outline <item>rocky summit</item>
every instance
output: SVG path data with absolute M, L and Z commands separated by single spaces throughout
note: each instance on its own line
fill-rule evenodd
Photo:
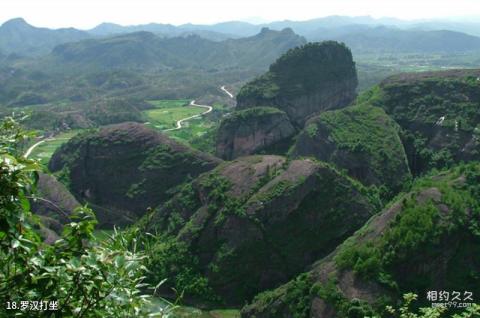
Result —
M 400 127 L 380 108 L 367 105 L 356 105 L 351 107 L 338 110 L 325 112 L 307 122 L 305 128 L 299 135 L 290 153 L 291 157 L 314 157 L 322 161 L 329 162 L 342 169 L 346 169 L 347 173 L 367 185 L 386 186 L 393 194 L 401 190 L 403 184 L 411 178 L 407 158 L 399 135 Z
M 259 292 L 277 286 L 305 270 L 309 264 L 329 253 L 375 212 L 377 202 L 369 197 L 365 188 L 348 177 L 343 175 L 330 166 L 310 159 L 288 161 L 283 156 L 260 156 L 242 157 L 230 163 L 222 164 L 214 170 L 199 177 L 159 209 L 145 222 L 146 230 L 151 233 L 169 233 L 195 260 L 195 270 L 208 279 L 208 285 L 223 303 L 239 305 Z M 189 273 L 193 270 L 184 263 L 177 264 L 165 263 L 159 266 L 158 253 L 152 254 L 152 266 L 158 272 L 168 272 L 175 268 L 176 273 Z M 171 251 L 177 255 L 171 259 L 179 259 L 180 248 Z M 167 239 L 160 239 L 157 244 L 162 245 Z
M 271 65 L 268 72 L 248 83 L 242 88 L 237 96 L 237 109 L 244 109 L 257 106 L 273 106 L 285 111 L 295 125 L 302 126 L 308 117 L 326 110 L 344 107 L 353 101 L 356 95 L 356 88 L 358 83 L 356 70 L 350 50 L 343 44 L 332 41 L 317 43 L 310 43 L 290 50 Z
M 404 194 L 393 202 L 382 212 L 375 216 L 350 238 L 338 247 L 333 253 L 314 264 L 310 270 L 275 290 L 259 294 L 252 303 L 243 308 L 241 317 L 271 318 L 286 317 L 307 317 L 318 318 L 387 316 L 386 305 L 401 298 L 402 293 L 413 291 L 419 295 L 426 295 L 428 290 L 453 290 L 459 286 L 475 294 L 480 293 L 478 270 L 480 262 L 480 239 L 478 234 L 480 165 L 470 164 L 435 176 L 418 180 L 410 192 Z M 428 302 L 423 296 L 420 300 L 423 305 L 427 306 Z
M 177 186 L 216 166 L 220 160 L 185 146 L 156 131 L 137 123 L 125 123 L 109 126 L 96 130 L 89 131 L 74 138 L 57 150 L 54 154 L 49 164 L 50 171 L 58 173 L 61 179 L 69 185 L 72 192 L 81 202 L 87 202 L 96 209 L 100 224 L 104 226 L 119 225 L 131 223 L 146 212 L 147 207 L 155 207 L 159 204 L 166 201 L 172 194 L 172 190 Z
M 362 100 L 370 104 L 383 108 L 404 130 L 402 137 L 412 170 L 416 174 L 435 168 L 450 166 L 459 161 L 480 160 L 480 70 L 450 70 L 439 72 L 413 73 L 400 74 L 384 80 L 381 84 L 362 96 Z

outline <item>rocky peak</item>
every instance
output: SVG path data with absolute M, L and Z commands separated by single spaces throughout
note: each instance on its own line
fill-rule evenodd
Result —
M 358 83 L 355 65 L 351 52 L 345 45 L 332 41 L 319 43 L 311 43 L 291 49 L 270 66 L 269 72 L 248 83 L 242 88 L 237 96 L 237 108 L 242 109 L 263 105 L 276 107 L 286 112 L 293 122 L 300 126 L 310 117 L 325 110 L 339 108 L 346 106 L 357 96 L 355 92 Z
M 55 152 L 49 164 L 51 172 L 60 172 L 69 181 L 71 192 L 82 202 L 87 202 L 96 208 L 101 225 L 106 226 L 128 224 L 144 214 L 148 207 L 155 207 L 172 196 L 174 188 L 194 177 L 215 167 L 221 161 L 211 156 L 192 149 L 171 139 L 165 135 L 137 123 L 125 123 L 103 127 L 99 130 L 86 133 L 72 139 Z

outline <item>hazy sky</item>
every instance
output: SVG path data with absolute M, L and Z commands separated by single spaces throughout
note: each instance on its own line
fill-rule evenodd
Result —
M 72 26 L 79 28 L 90 28 L 102 22 L 111 22 L 127 25 L 153 22 L 179 24 L 190 22 L 195 23 L 212 23 L 231 20 L 245 20 L 253 18 L 260 18 L 268 21 L 289 19 L 294 20 L 302 20 L 331 15 L 346 15 L 353 16 L 370 15 L 376 17 L 396 17 L 404 19 L 425 19 L 443 17 L 480 16 L 480 0 L 0 0 L 0 23 L 15 17 L 22 17 L 35 26 L 58 27 Z

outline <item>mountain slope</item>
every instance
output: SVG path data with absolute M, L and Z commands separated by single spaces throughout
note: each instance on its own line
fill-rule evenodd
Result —
M 49 53 L 52 48 L 59 44 L 69 42 L 77 41 L 91 37 L 87 32 L 82 31 L 71 28 L 59 29 L 54 30 L 45 28 L 37 28 L 30 25 L 24 20 L 20 18 L 7 21 L 0 26 L 0 49 L 6 53 L 15 53 L 29 56 L 40 55 Z
M 281 148 L 282 144 L 288 144 L 290 139 L 296 132 L 285 113 L 275 108 L 267 107 L 255 107 L 244 110 L 235 112 L 221 122 L 217 132 L 216 141 L 216 155 L 222 159 L 229 160 L 242 156 L 262 152 L 272 153 L 271 151 L 272 147 Z
M 479 110 L 480 96 L 480 70 L 471 70 L 454 70 L 438 72 L 412 73 L 401 74 L 384 80 L 380 85 L 359 98 L 363 102 L 383 108 L 403 129 L 402 138 L 409 160 L 412 172 L 417 174 L 435 167 L 440 168 L 451 166 L 454 162 L 480 160 L 480 114 Z
M 106 126 L 98 130 L 90 131 L 75 137 L 58 149 L 51 158 L 49 165 L 50 170 L 57 173 L 69 186 L 72 192 L 80 202 L 88 203 L 95 207 L 99 221 L 102 226 L 123 225 L 131 223 L 146 212 L 148 207 L 154 207 L 167 200 L 172 196 L 171 191 L 177 186 L 216 166 L 221 160 L 192 149 L 140 124 L 134 123 L 124 123 L 122 124 Z
M 343 109 L 325 112 L 318 116 L 313 118 L 306 123 L 305 128 L 298 136 L 290 154 L 294 157 L 305 157 L 312 156 L 320 160 L 334 164 L 341 169 L 346 169 L 348 174 L 368 186 L 373 185 L 387 188 L 390 194 L 397 194 L 411 177 L 406 154 L 399 136 L 400 128 L 381 108 L 364 105 L 355 105 Z
M 275 61 L 270 67 L 268 72 L 244 85 L 237 95 L 237 109 L 244 109 L 259 106 L 270 106 L 278 108 L 284 111 L 296 125 L 302 126 L 308 117 L 329 109 L 340 108 L 349 104 L 355 97 L 355 90 L 358 84 L 355 64 L 350 50 L 343 44 L 331 41 L 319 43 L 310 43 L 290 50 Z
M 261 67 L 265 67 L 280 54 L 291 48 L 305 43 L 305 39 L 295 34 L 291 30 L 273 31 L 264 28 L 259 34 L 248 38 L 234 39 L 218 42 L 208 40 L 196 35 L 191 35 L 184 37 L 162 38 L 148 32 L 139 32 L 102 39 L 93 39 L 60 45 L 53 50 L 53 63 L 71 63 L 85 67 L 94 67 L 98 69 L 121 68 L 139 68 L 170 69 L 175 68 L 220 69 L 241 67 L 249 69 Z
M 142 232 L 159 233 L 153 250 L 158 251 L 149 256 L 151 271 L 161 277 L 162 273 L 171 278 L 164 287 L 182 288 L 180 280 L 194 270 L 200 272 L 213 291 L 224 303 L 238 305 L 251 298 L 260 291 L 274 287 L 300 272 L 317 258 L 327 254 L 340 242 L 362 224 L 375 211 L 376 201 L 369 198 L 365 188 L 337 171 L 329 165 L 311 160 L 288 160 L 279 156 L 250 156 L 222 164 L 212 171 L 202 175 L 186 186 L 171 200 L 157 209 L 151 216 L 143 219 Z M 192 258 L 197 259 L 192 269 L 185 263 L 175 261 L 181 259 L 179 251 L 173 249 L 167 260 L 163 258 L 167 234 L 174 238 L 176 244 Z M 200 298 L 205 295 L 190 286 L 185 295 Z
M 480 192 L 480 166 L 477 162 L 418 181 L 409 194 L 402 195 L 381 213 L 375 216 L 361 229 L 337 248 L 332 254 L 314 264 L 311 270 L 275 290 L 258 295 L 251 305 L 244 306 L 241 317 L 269 318 L 292 317 L 331 318 L 336 317 L 388 317 L 384 307 L 394 304 L 405 292 L 416 292 L 423 306 L 432 306 L 425 298 L 428 290 L 467 290 L 477 296 L 480 292 L 480 234 L 479 230 Z
M 311 40 L 335 40 L 343 42 L 356 52 L 411 52 L 434 53 L 453 53 L 480 50 L 480 38 L 478 37 L 458 32 L 443 30 L 428 31 L 418 30 L 403 30 L 382 26 L 378 27 L 352 26 L 351 27 L 331 30 L 325 29 L 310 33 L 308 38 Z

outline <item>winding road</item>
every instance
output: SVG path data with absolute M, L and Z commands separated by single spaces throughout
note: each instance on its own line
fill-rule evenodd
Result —
M 206 111 L 200 114 L 195 115 L 184 118 L 181 119 L 177 121 L 175 127 L 169 129 L 163 130 L 164 132 L 178 130 L 182 128 L 182 123 L 191 119 L 200 117 L 209 113 L 213 110 L 213 107 L 208 105 L 200 105 L 195 103 L 195 99 L 190 102 L 190 106 L 200 107 L 203 108 L 207 109 Z M 221 90 L 225 93 L 231 98 L 233 99 L 234 95 L 226 89 L 225 85 L 220 87 Z
M 231 98 L 233 99 L 234 97 L 234 95 L 225 88 L 225 84 L 224 86 L 221 86 L 220 89 L 224 92 Z
M 191 119 L 200 117 L 209 113 L 213 110 L 213 106 L 195 104 L 195 100 L 193 100 L 190 102 L 190 106 L 194 106 L 208 109 L 206 111 L 200 114 L 195 115 L 191 116 L 181 119 L 176 122 L 176 126 L 177 127 L 164 130 L 165 132 L 168 131 L 172 131 L 177 130 L 182 128 L 182 123 L 186 121 Z
M 27 158 L 28 158 L 35 148 L 41 144 L 48 141 L 61 140 L 68 140 L 71 138 L 61 138 L 47 137 L 49 138 L 45 138 L 39 141 L 33 145 L 25 152 L 24 157 Z
M 25 153 L 24 156 L 25 158 L 29 158 L 27 157 L 32 153 L 35 148 L 46 141 L 48 139 L 43 139 L 39 141 L 30 147 L 28 149 Z

